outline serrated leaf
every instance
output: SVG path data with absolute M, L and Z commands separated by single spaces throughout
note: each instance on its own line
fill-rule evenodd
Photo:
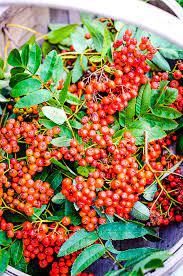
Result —
M 11 87 L 13 87 L 19 82 L 30 77 L 31 76 L 27 73 L 18 73 L 14 75 L 13 75 L 10 80 L 9 85 Z
M 64 68 L 63 62 L 62 58 L 58 56 L 54 67 L 53 69 L 52 78 L 55 83 L 57 83 L 63 78 Z
M 146 114 L 141 118 L 146 121 L 150 124 L 151 127 L 158 126 L 162 128 L 164 130 L 170 130 L 174 129 L 178 126 L 177 122 L 171 119 L 164 118 L 151 114 Z
M 53 139 L 52 138 L 51 144 L 58 147 L 67 146 L 65 147 L 70 146 L 71 139 L 69 139 L 66 137 L 67 138 L 63 137 L 58 137 Z
M 150 212 L 148 208 L 142 203 L 140 201 L 136 201 L 138 202 L 135 202 L 132 210 L 130 213 L 132 217 L 134 217 L 136 219 L 144 221 L 148 220 L 150 216 Z
M 69 104 L 77 105 L 81 104 L 81 100 L 75 95 L 69 92 L 67 94 L 66 102 L 71 103 Z
M 86 167 L 81 166 L 77 167 L 77 170 L 78 174 L 82 175 L 83 176 L 88 177 L 89 173 L 89 171 L 87 167 Z
M 151 107 L 155 106 L 160 100 L 162 96 L 164 93 L 165 89 L 169 82 L 170 81 L 161 81 L 159 85 L 159 88 L 156 90 L 152 90 L 151 101 Z
M 35 74 L 39 68 L 39 67 L 41 63 L 41 50 L 38 44 L 35 43 L 31 46 L 29 54 L 29 58 L 28 62 L 27 67 L 32 74 Z
M 62 181 L 62 175 L 60 171 L 58 170 L 50 174 L 46 180 L 50 185 L 51 188 L 55 191 L 57 190 L 60 185 L 61 187 Z
M 41 88 L 41 83 L 39 79 L 32 78 L 28 78 L 28 79 L 23 80 L 17 83 L 13 88 L 11 92 L 11 94 L 13 97 L 17 97 L 21 96 L 26 95 L 37 90 Z
M 111 34 L 107 28 L 105 28 L 104 31 L 104 33 L 103 46 L 101 54 L 102 59 L 105 59 L 105 57 L 109 49 L 111 48 L 112 40 Z
M 53 51 L 49 52 L 40 68 L 40 75 L 41 79 L 43 82 L 47 82 L 52 76 L 55 64 L 56 64 L 57 58 L 57 52 L 55 50 L 51 50 Z
M 146 113 L 150 106 L 151 92 L 151 88 L 149 82 L 146 83 L 146 84 L 141 87 L 139 94 L 136 100 L 136 115 L 138 116 L 143 114 Z
M 26 66 L 27 66 L 29 58 L 29 53 L 30 49 L 29 48 L 29 44 L 25 44 L 22 48 L 21 55 L 21 60 L 23 65 Z
M 43 114 L 48 118 L 55 123 L 59 125 L 63 124 L 67 119 L 67 117 L 64 110 L 62 108 L 58 108 L 49 106 L 44 106 L 42 109 Z
M 98 228 L 98 233 L 100 237 L 101 238 L 105 240 L 110 240 L 108 239 L 114 240 L 118 240 L 131 239 L 139 237 L 142 237 L 148 234 L 152 235 L 151 234 L 148 228 L 144 227 L 141 225 L 135 223 L 129 222 L 124 222 L 120 221 L 122 222 L 115 222 L 102 225 L 101 224 Z
M 178 118 L 182 116 L 182 113 L 175 109 L 170 107 L 160 106 L 162 105 L 157 105 L 152 109 L 152 113 L 158 116 L 163 118 L 174 119 Z
M 169 64 L 163 56 L 158 52 L 154 55 L 154 57 L 152 61 L 155 65 L 156 65 L 161 69 L 165 71 L 171 71 L 170 65 Z
M 40 89 L 40 90 L 32 92 L 32 93 L 27 95 L 23 97 L 16 103 L 15 107 L 20 108 L 30 107 L 47 101 L 51 99 L 52 97 L 51 92 L 45 89 Z
M 74 83 L 76 82 L 81 78 L 82 74 L 82 67 L 80 63 L 80 56 L 78 56 L 74 65 L 74 67 L 72 71 L 72 82 Z
M 8 251 L 7 250 L 3 250 L 3 252 L 0 248 L 0 273 L 4 273 L 8 265 L 10 256 Z
M 155 195 L 157 191 L 157 183 L 154 183 L 154 184 L 146 188 L 143 194 L 143 196 L 147 201 L 151 201 L 153 200 Z
M 168 105 L 174 103 L 174 102 L 176 99 L 178 95 L 178 90 L 174 88 L 166 88 L 168 89 L 164 90 L 162 95 L 159 101 L 160 104 L 163 104 Z
M 54 204 L 56 204 L 61 205 L 66 199 L 64 195 L 60 192 L 58 193 L 54 196 L 51 198 L 53 199 L 51 199 Z
M 163 49 L 159 49 L 160 54 L 164 56 L 165 58 L 170 59 L 177 59 L 179 58 L 179 54 L 178 51 L 174 50 L 176 49 L 165 48 L 161 48 Z
M 126 112 L 125 117 L 125 125 L 128 125 L 133 122 L 135 114 L 135 108 L 136 102 L 136 98 L 134 98 L 130 100 L 126 109 L 125 110 L 125 114 Z
M 12 243 L 12 239 L 7 237 L 7 235 L 5 231 L 0 230 L 0 245 L 7 246 L 11 244 Z
M 74 263 L 71 270 L 71 276 L 73 276 L 83 271 L 84 270 L 94 262 L 98 259 L 104 255 L 105 251 L 105 247 L 99 244 L 95 244 L 87 248 L 83 251 L 82 252 L 77 258 Z
M 71 73 L 69 72 L 67 76 L 62 89 L 59 94 L 59 101 L 61 105 L 62 106 L 63 106 L 65 102 L 67 97 L 68 91 L 70 85 L 71 79 Z
M 16 240 L 12 245 L 10 249 L 11 261 L 12 265 L 16 266 L 17 262 L 18 264 L 21 258 L 22 258 L 23 252 L 23 244 L 22 240 Z
M 76 24 L 71 24 L 73 25 L 68 25 L 54 30 L 48 33 L 46 37 L 50 43 L 55 44 L 60 43 L 65 39 L 71 35 L 78 25 Z
M 85 33 L 83 29 L 84 28 L 78 27 L 75 32 L 74 31 L 71 35 L 72 44 L 74 47 L 75 51 L 80 53 L 85 52 L 83 51 L 87 48 L 88 44 L 87 41 L 84 37 Z
M 27 271 L 27 264 L 25 260 L 25 258 L 23 255 L 20 260 L 14 267 L 18 270 L 26 273 Z
M 15 66 L 19 67 L 20 66 L 21 68 L 22 64 L 21 57 L 19 51 L 17 49 L 13 49 L 10 53 L 8 57 L 8 64 L 12 65 L 10 66 Z
M 119 114 L 119 123 L 123 128 L 125 125 L 125 120 L 126 114 L 126 110 L 122 110 L 124 111 L 120 111 Z
M 159 252 L 160 250 L 161 249 L 146 247 L 142 248 L 136 248 L 128 249 L 124 251 L 122 251 L 116 256 L 116 260 L 121 261 L 128 260 L 132 260 L 140 257 L 143 258 L 155 252 Z
M 84 229 L 81 229 L 75 233 L 62 245 L 58 254 L 58 257 L 60 257 L 68 255 L 94 243 L 98 238 L 98 236 L 96 232 L 88 232 Z
M 93 42 L 94 46 L 94 47 L 97 51 L 98 52 L 100 53 L 102 51 L 103 43 L 103 37 L 101 33 L 90 20 L 86 19 L 82 19 L 82 21 L 85 26 L 88 30 L 92 37 Z

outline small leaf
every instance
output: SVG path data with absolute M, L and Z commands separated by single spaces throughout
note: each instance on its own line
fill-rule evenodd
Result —
M 32 74 L 35 74 L 37 71 L 41 63 L 41 50 L 38 44 L 34 43 L 31 47 L 29 54 L 29 58 L 27 67 Z
M 102 61 L 102 57 L 100 56 L 93 56 L 89 58 L 90 62 L 94 63 L 98 63 Z
M 101 56 L 103 59 L 104 59 L 109 49 L 111 48 L 112 40 L 111 34 L 107 28 L 105 28 L 104 31 L 103 47 L 102 49 Z
M 171 119 L 175 119 L 180 117 L 182 114 L 182 113 L 175 109 L 170 107 L 160 106 L 162 105 L 155 105 L 157 106 L 152 109 L 152 113 L 160 117 Z
M 11 244 L 12 243 L 12 239 L 7 237 L 7 235 L 5 231 L 0 230 L 0 245 L 7 246 Z
M 43 169 L 44 170 L 39 173 L 36 173 L 35 178 L 34 176 L 34 181 L 39 180 L 45 181 L 48 176 L 50 173 L 50 168 L 48 167 L 46 167 Z
M 48 178 L 46 180 L 50 185 L 51 188 L 55 191 L 57 190 L 60 185 L 61 187 L 62 181 L 62 175 L 60 171 L 58 170 L 50 174 Z
M 83 29 L 84 28 L 78 27 L 75 32 L 74 31 L 71 35 L 72 44 L 74 47 L 75 51 L 80 53 L 85 52 L 83 51 L 87 48 L 88 44 L 87 41 L 84 37 L 85 33 Z
M 20 108 L 30 107 L 47 101 L 51 99 L 52 97 L 51 93 L 48 90 L 44 89 L 40 89 L 40 90 L 32 92 L 32 93 L 27 95 L 22 98 L 16 103 L 15 107 Z
M 10 66 L 15 66 L 19 67 L 20 66 L 21 68 L 22 64 L 22 63 L 19 51 L 17 49 L 13 49 L 10 53 L 8 57 L 8 64 L 12 65 Z
M 78 56 L 74 65 L 74 67 L 72 71 L 72 82 L 74 83 L 76 82 L 81 78 L 82 74 L 82 67 L 80 63 L 80 56 Z
M 102 50 L 103 44 L 103 37 L 101 33 L 94 25 L 91 21 L 91 20 L 86 19 L 82 19 L 83 24 L 85 25 L 92 37 L 93 42 L 94 46 L 98 53 L 99 51 L 99 54 Z
M 27 271 L 27 264 L 25 260 L 25 258 L 26 257 L 22 256 L 19 262 L 15 265 L 13 266 L 18 270 L 26 273 Z
M 48 35 L 46 37 L 50 43 L 54 44 L 61 43 L 63 40 L 71 35 L 78 25 L 76 24 L 71 24 L 73 25 L 68 25 L 54 30 L 48 33 Z
M 113 245 L 111 241 L 109 239 L 105 244 L 106 249 L 110 251 L 111 253 L 115 254 L 119 254 L 121 251 L 116 250 Z
M 77 170 L 78 174 L 82 175 L 83 176 L 88 177 L 89 173 L 89 171 L 87 167 L 86 167 L 81 166 L 77 167 Z
M 105 247 L 100 244 L 95 244 L 87 248 L 83 251 L 82 252 L 77 258 L 74 263 L 71 270 L 71 276 L 73 276 L 83 271 L 84 270 L 93 263 L 97 260 L 104 255 L 105 251 Z
M 26 95 L 39 89 L 40 89 L 41 85 L 41 84 L 40 80 L 33 78 L 30 78 L 23 80 L 17 83 L 13 88 L 11 92 L 11 94 L 13 97 L 17 97 L 21 96 Z
M 41 208 L 35 208 L 34 206 L 34 214 L 30 217 L 31 221 L 36 221 L 37 219 L 36 215 L 37 216 L 39 216 L 46 210 L 47 206 L 46 204 L 44 205 L 42 205 Z
M 170 65 L 169 64 L 163 56 L 158 52 L 154 55 L 154 57 L 152 61 L 155 65 L 156 65 L 161 69 L 165 71 L 171 71 Z
M 11 78 L 9 83 L 10 87 L 14 87 L 15 85 L 21 81 L 30 77 L 30 75 L 26 73 L 18 73 L 14 75 L 11 77 Z
M 135 110 L 136 98 L 134 98 L 130 100 L 126 109 L 125 110 L 126 114 L 125 115 L 125 125 L 129 125 L 132 121 L 133 122 L 135 114 Z
M 141 225 L 134 223 L 128 222 L 124 222 L 120 221 L 122 222 L 117 222 L 109 223 L 102 225 L 101 224 L 98 228 L 98 233 L 100 237 L 101 238 L 105 240 L 110 240 L 108 239 L 114 240 L 118 240 L 131 239 L 139 237 L 142 237 L 148 234 L 152 235 L 151 234 L 148 228 L 144 227 Z
M 122 110 L 124 111 L 120 111 L 119 114 L 119 122 L 122 127 L 126 126 L 125 125 L 125 124 L 126 110 Z
M 56 64 L 57 56 L 57 52 L 55 50 L 51 50 L 53 51 L 49 52 L 45 59 L 43 64 L 41 66 L 40 71 L 40 75 L 41 79 L 43 82 L 47 82 L 52 76 L 55 64 Z
M 70 146 L 71 139 L 69 139 L 66 137 L 67 138 L 63 137 L 58 137 L 53 139 L 52 138 L 51 144 L 53 144 L 53 145 L 58 147 L 67 146 L 65 147 Z
M 153 200 L 155 195 L 157 191 L 157 183 L 154 183 L 154 184 L 146 188 L 143 194 L 143 196 L 146 200 L 151 201 Z
M 4 250 L 2 250 L 4 251 L 0 250 L 0 273 L 4 273 L 8 265 L 10 256 L 8 251 Z
M 81 100 L 75 95 L 69 92 L 67 94 L 66 102 L 67 102 L 73 105 L 77 105 L 81 104 Z
M 98 238 L 98 236 L 96 232 L 95 231 L 91 232 L 87 232 L 85 229 L 81 229 L 75 233 L 62 245 L 58 254 L 58 257 L 60 257 L 68 255 L 94 243 Z
M 146 83 L 146 84 L 141 87 L 139 94 L 136 101 L 136 115 L 138 116 L 142 114 L 146 113 L 150 106 L 151 90 L 151 88 L 149 82 Z
M 160 250 L 156 248 L 144 247 L 146 248 L 136 248 L 128 249 L 124 251 L 122 251 L 116 256 L 116 260 L 121 261 L 128 260 L 132 260 L 140 257 L 143 258 L 155 252 L 159 252 Z
M 16 240 L 12 245 L 10 249 L 11 261 L 12 265 L 17 265 L 15 264 L 19 263 L 20 259 L 22 258 L 23 252 L 23 244 L 22 240 Z
M 168 89 L 164 90 L 163 94 L 159 102 L 161 104 L 169 105 L 170 104 L 174 103 L 174 102 L 176 99 L 178 95 L 178 90 L 174 88 L 166 88 Z
M 144 120 L 149 123 L 151 127 L 158 126 L 162 128 L 164 130 L 170 130 L 174 129 L 178 126 L 177 122 L 171 119 L 164 118 L 151 114 L 146 114 L 142 117 L 143 119 Z
M 64 195 L 60 192 L 58 193 L 54 196 L 51 198 L 53 199 L 51 199 L 54 204 L 56 204 L 61 205 L 65 200 L 66 199 Z
M 48 118 L 55 123 L 59 125 L 62 125 L 67 119 L 67 117 L 64 110 L 62 108 L 58 108 L 49 106 L 44 106 L 42 109 L 43 114 Z
M 78 121 L 76 120 L 74 120 L 70 122 L 71 127 L 77 129 L 83 128 L 82 127 L 83 125 Z
M 55 83 L 57 83 L 63 78 L 64 68 L 63 62 L 62 58 L 58 56 L 57 59 L 57 60 L 53 69 L 53 71 L 52 78 Z
M 25 44 L 22 49 L 21 54 L 21 60 L 23 65 L 26 66 L 27 66 L 29 58 L 29 53 L 30 49 L 29 48 L 29 44 Z
M 136 201 L 138 202 L 135 202 L 132 210 L 130 213 L 132 217 L 134 217 L 136 219 L 140 220 L 145 221 L 149 219 L 150 213 L 149 209 L 142 203 L 140 201 Z
M 158 90 L 152 90 L 151 103 L 151 105 L 152 107 L 159 103 L 159 102 L 161 99 L 162 95 L 164 95 L 164 91 L 165 91 L 167 86 L 169 82 L 170 81 L 161 81 L 159 86 Z
M 62 106 L 63 106 L 67 97 L 68 90 L 70 85 L 71 79 L 71 73 L 68 73 L 68 74 L 64 83 L 62 90 L 60 92 L 59 97 L 59 101 L 61 105 Z
M 178 51 L 177 51 L 174 49 L 166 48 L 161 49 L 159 50 L 160 54 L 164 56 L 165 58 L 170 59 L 177 59 L 179 58 L 179 54 Z

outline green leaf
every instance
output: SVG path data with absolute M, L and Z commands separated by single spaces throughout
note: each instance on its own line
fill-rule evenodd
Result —
M 65 39 L 71 35 L 78 25 L 76 24 L 71 24 L 73 25 L 69 25 L 59 28 L 48 33 L 46 37 L 50 43 L 55 44 L 60 43 Z
M 98 236 L 96 232 L 95 231 L 91 232 L 87 232 L 85 229 L 81 229 L 75 233 L 62 245 L 58 254 L 58 257 L 60 257 L 68 255 L 94 243 L 98 238 Z
M 85 26 L 88 30 L 92 37 L 93 42 L 94 46 L 97 51 L 97 52 L 101 52 L 103 47 L 103 37 L 101 33 L 90 20 L 86 19 L 83 19 L 82 21 Z
M 11 244 L 12 243 L 12 239 L 7 237 L 7 235 L 5 231 L 0 230 L 0 245 L 7 246 Z
M 54 158 L 51 158 L 50 161 L 57 166 L 61 168 L 65 171 L 67 171 L 67 175 L 71 178 L 76 175 L 66 164 L 66 166 L 64 165 L 60 162 Z M 61 171 L 62 173 L 62 170 Z
M 74 120 L 70 122 L 71 127 L 77 129 L 83 128 L 82 127 L 83 125 L 78 121 L 76 120 Z
M 158 52 L 154 55 L 154 56 L 153 60 L 152 60 L 155 65 L 156 65 L 161 69 L 165 71 L 171 71 L 170 65 L 169 64 L 163 56 Z
M 159 252 L 160 250 L 156 248 L 152 248 L 147 247 L 143 248 L 138 248 L 128 249 L 124 251 L 121 251 L 116 257 L 116 259 L 117 261 L 132 260 L 140 257 L 143 258 L 155 252 Z
M 103 60 L 104 58 L 105 60 L 105 57 L 109 49 L 111 48 L 112 40 L 111 34 L 107 28 L 104 29 L 104 33 L 103 46 L 101 54 Z
M 73 276 L 84 270 L 93 263 L 97 260 L 104 255 L 105 251 L 105 247 L 99 244 L 95 244 L 87 248 L 83 251 L 82 252 L 77 258 L 74 263 L 71 270 L 71 276 Z
M 159 51 L 161 55 L 162 55 L 166 58 L 171 59 L 178 59 L 179 57 L 179 55 L 178 51 L 174 50 L 176 49 L 165 48 L 164 49 L 160 49 Z
M 50 185 L 51 188 L 55 191 L 57 190 L 60 185 L 61 187 L 62 181 L 62 175 L 60 171 L 58 170 L 50 174 L 46 180 Z
M 23 80 L 17 83 L 13 88 L 11 92 L 11 94 L 13 97 L 17 97 L 21 96 L 26 95 L 37 90 L 41 88 L 41 84 L 40 80 L 33 78 L 29 78 L 24 80 Z
M 164 90 L 162 95 L 159 101 L 160 104 L 163 104 L 168 105 L 174 103 L 174 102 L 176 99 L 178 95 L 178 90 L 174 88 L 166 88 L 168 89 Z
M 87 167 L 80 166 L 76 168 L 78 169 L 77 170 L 78 174 L 83 176 L 88 177 L 89 173 L 89 171 Z
M 152 109 L 152 113 L 160 117 L 171 119 L 175 119 L 180 117 L 182 114 L 182 113 L 175 109 L 170 107 L 160 106 L 162 105 L 157 105 Z
M 160 100 L 162 96 L 163 95 L 167 85 L 168 85 L 169 81 L 161 81 L 159 86 L 158 90 L 152 90 L 151 103 L 151 105 L 152 107 L 156 105 Z
M 140 90 L 139 94 L 136 100 L 136 115 L 138 116 L 143 114 L 146 113 L 150 106 L 151 92 L 151 88 L 149 82 L 147 82 L 144 86 L 143 84 Z
M 119 254 L 121 251 L 116 250 L 113 245 L 111 241 L 109 239 L 105 244 L 106 249 L 110 251 L 111 253 L 115 254 Z
M 174 129 L 178 126 L 177 122 L 171 119 L 164 118 L 151 114 L 145 114 L 142 118 L 142 120 L 144 120 L 149 124 L 150 124 L 151 127 L 158 126 L 162 128 L 164 130 L 170 130 Z
M 53 51 L 49 52 L 40 68 L 40 76 L 42 81 L 45 82 L 46 82 L 51 79 L 53 73 L 54 67 L 56 63 L 57 57 L 57 52 L 55 50 L 51 50 Z
M 81 100 L 75 95 L 69 92 L 67 94 L 66 102 L 71 103 L 69 104 L 77 105 L 81 104 Z
M 26 273 L 27 271 L 27 264 L 25 260 L 25 258 L 23 255 L 20 260 L 14 267 L 18 270 Z
M 0 68 L 3 69 L 4 65 L 4 61 L 2 57 L 0 57 Z
M 102 61 L 102 57 L 100 56 L 93 56 L 89 58 L 90 62 L 94 63 L 98 63 Z
M 11 261 L 12 265 L 17 265 L 15 264 L 19 263 L 20 259 L 22 258 L 23 252 L 23 244 L 22 240 L 16 240 L 12 245 L 10 249 Z
M 125 274 L 120 274 L 125 271 L 125 268 L 121 268 L 123 269 L 115 270 L 111 271 L 105 274 L 105 276 L 120 276 Z
M 60 126 L 61 132 L 59 134 L 60 137 L 66 137 L 64 138 L 68 137 L 66 138 L 72 138 L 72 132 L 68 129 L 69 128 L 63 125 Z
M 30 49 L 29 48 L 29 44 L 25 44 L 22 49 L 21 54 L 21 60 L 23 65 L 26 66 L 27 66 L 29 58 L 29 53 Z
M 30 77 L 30 75 L 26 73 L 18 73 L 14 75 L 11 77 L 11 78 L 9 83 L 10 87 L 14 87 L 15 85 L 21 81 Z
M 45 167 L 42 172 L 38 173 L 36 173 L 36 175 L 34 177 L 34 181 L 39 180 L 45 181 L 48 176 L 50 173 L 50 168 L 49 167 Z
M 48 118 L 55 123 L 59 125 L 63 124 L 67 119 L 67 117 L 64 110 L 62 108 L 58 108 L 49 106 L 44 106 L 42 109 L 43 114 Z
M 45 89 L 40 89 L 40 90 L 32 92 L 32 93 L 27 95 L 23 97 L 16 103 L 15 107 L 20 108 L 30 107 L 47 101 L 52 98 L 51 92 Z
M 150 212 L 148 208 L 142 203 L 140 201 L 136 201 L 138 202 L 135 202 L 132 210 L 130 213 L 132 217 L 134 217 L 136 219 L 144 221 L 148 220 L 150 216 Z
M 65 200 L 66 199 L 64 195 L 60 192 L 58 193 L 54 196 L 51 198 L 53 199 L 51 199 L 54 204 L 56 204 L 61 205 Z
M 124 222 L 120 221 L 122 222 L 115 222 L 102 225 L 101 224 L 98 228 L 98 233 L 100 237 L 101 238 L 105 240 L 110 240 L 108 239 L 114 240 L 118 240 L 131 239 L 145 236 L 145 235 L 149 234 L 152 235 L 149 233 L 149 229 L 141 225 L 135 223 L 129 222 Z
M 5 98 L 1 93 L 0 95 L 0 102 L 8 102 L 9 100 Z
M 59 82 L 63 77 L 64 69 L 63 61 L 61 57 L 58 56 L 54 67 L 53 70 L 52 78 L 55 83 Z
M 48 53 L 52 50 L 52 46 L 48 41 L 44 41 L 42 44 L 42 49 L 43 57 L 45 58 Z
M 156 259 L 160 260 L 165 261 L 170 255 L 168 251 L 158 251 L 160 252 L 155 252 L 153 253 L 149 256 L 148 256 L 135 265 L 132 271 L 133 272 L 138 272 L 140 268 L 141 270 L 142 268 L 142 270 L 146 268 L 146 264 L 147 266 L 147 268 L 151 268 L 150 263 L 153 260 L 158 260 Z M 152 268 L 156 268 L 156 266 L 154 266 L 154 261 L 153 263 Z M 159 268 L 159 264 L 158 262 L 158 266 Z
M 0 250 L 0 273 L 4 273 L 8 265 L 10 256 L 8 251 L 4 250 L 2 250 L 4 251 Z
M 83 51 L 87 48 L 88 44 L 87 41 L 84 37 L 85 33 L 83 29 L 84 28 L 78 27 L 71 35 L 72 44 L 74 47 L 75 51 L 80 53 L 85 52 Z
M 122 110 L 124 111 L 120 111 L 119 114 L 119 122 L 122 127 L 125 127 L 125 120 L 126 114 L 126 110 Z
M 53 145 L 58 147 L 67 146 L 65 147 L 70 146 L 71 139 L 69 139 L 66 137 L 67 138 L 63 137 L 58 137 L 53 139 L 52 138 L 51 144 L 53 144 Z
M 136 102 L 136 98 L 134 98 L 130 100 L 126 109 L 125 110 L 125 114 L 126 112 L 125 117 L 125 125 L 129 125 L 132 121 L 133 122 L 135 114 L 135 108 Z
M 27 67 L 32 74 L 35 74 L 39 68 L 39 67 L 41 63 L 41 50 L 38 44 L 34 43 L 31 47 L 29 54 L 29 58 L 28 62 Z
M 8 64 L 12 65 L 10 66 L 15 66 L 19 67 L 20 66 L 21 68 L 22 64 L 22 63 L 19 51 L 17 49 L 13 49 L 10 53 L 8 57 Z
M 80 63 L 80 56 L 78 56 L 74 65 L 74 67 L 72 71 L 72 82 L 74 83 L 76 82 L 81 78 L 82 74 L 82 67 Z
M 31 221 L 36 221 L 37 219 L 38 218 L 34 215 L 41 216 L 42 213 L 46 210 L 47 206 L 46 204 L 44 205 L 42 205 L 41 208 L 35 208 L 34 206 L 34 214 L 31 216 L 30 217 Z
M 59 101 L 61 105 L 62 106 L 63 106 L 66 100 L 68 91 L 70 85 L 71 79 L 71 73 L 69 72 L 64 83 L 62 90 L 60 92 L 59 97 Z
M 153 200 L 155 195 L 157 191 L 157 183 L 153 183 L 155 184 L 148 186 L 145 190 L 143 194 L 143 196 L 147 201 L 151 201 Z

